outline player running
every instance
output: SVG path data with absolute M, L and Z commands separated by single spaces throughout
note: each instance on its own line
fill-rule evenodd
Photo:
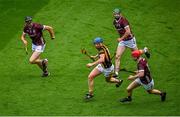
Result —
M 148 63 L 145 58 L 140 57 L 141 53 L 139 50 L 136 50 L 132 52 L 132 56 L 133 58 L 137 63 L 137 70 L 138 68 L 136 75 L 130 75 L 128 78 L 128 80 L 133 80 L 131 84 L 127 87 L 127 91 L 128 95 L 127 97 L 120 100 L 120 102 L 124 103 L 125 102 L 131 102 L 132 100 L 132 93 L 134 89 L 142 85 L 146 91 L 150 94 L 154 94 L 162 96 L 161 97 L 161 101 L 165 101 L 166 97 L 166 92 L 162 92 L 158 90 L 153 88 L 154 86 L 154 82 L 151 76 L 150 71 L 148 64 Z
M 112 76 L 112 75 L 114 71 L 114 66 L 111 61 L 110 54 L 108 49 L 103 43 L 103 39 L 99 37 L 98 37 L 96 38 L 95 38 L 93 42 L 95 47 L 98 51 L 98 54 L 95 56 L 90 56 L 94 58 L 94 59 L 98 58 L 95 62 L 91 63 L 88 63 L 86 66 L 89 68 L 93 66 L 96 66 L 91 72 L 88 77 L 89 93 L 87 93 L 85 98 L 88 99 L 92 98 L 93 96 L 94 79 L 94 78 L 103 73 L 105 77 L 107 82 L 114 83 L 116 83 L 116 87 L 119 87 L 123 81 L 124 80 L 119 80 L 113 77 Z
M 52 27 L 46 25 L 42 25 L 37 23 L 33 23 L 32 21 L 32 17 L 28 16 L 26 16 L 25 19 L 25 23 L 23 31 L 21 38 L 21 39 L 23 42 L 26 48 L 26 53 L 27 51 L 27 45 L 28 43 L 26 39 L 26 35 L 30 35 L 29 36 L 32 40 L 32 54 L 29 60 L 30 63 L 32 64 L 36 64 L 41 68 L 43 72 L 42 77 L 47 77 L 49 74 L 47 67 L 48 61 L 48 59 L 42 59 L 40 58 L 40 54 L 44 51 L 46 43 L 43 36 L 43 30 L 47 30 L 49 33 L 51 37 L 51 39 L 55 39 L 55 37 L 54 32 Z
M 128 21 L 125 17 L 122 16 L 121 11 L 120 9 L 116 8 L 113 13 L 114 15 L 114 20 L 113 24 L 115 27 L 120 36 L 121 37 L 117 39 L 118 43 L 118 46 L 116 51 L 115 64 L 115 76 L 118 76 L 118 73 L 120 69 L 120 61 L 121 57 L 124 52 L 126 48 L 130 48 L 132 50 L 130 51 L 136 50 L 138 49 L 136 44 L 136 40 L 134 35 L 133 34 L 131 30 L 130 25 Z M 142 52 L 140 53 L 146 53 L 144 54 L 148 57 L 146 58 L 150 58 L 150 52 L 149 54 L 148 49 L 146 46 L 143 50 L 139 50 Z

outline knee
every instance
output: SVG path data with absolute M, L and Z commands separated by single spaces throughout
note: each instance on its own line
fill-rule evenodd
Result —
M 29 63 L 32 64 L 34 64 L 34 60 L 30 59 L 29 58 Z
M 127 92 L 131 92 L 132 90 L 132 89 L 128 87 L 126 88 Z
M 115 58 L 116 60 L 120 60 L 121 56 L 122 55 L 116 55 Z
M 106 82 L 110 82 L 110 78 L 106 78 Z
M 146 91 L 150 94 L 152 94 L 152 90 L 150 90 Z
M 88 77 L 89 82 L 90 80 L 91 82 L 94 78 L 94 76 L 90 75 Z

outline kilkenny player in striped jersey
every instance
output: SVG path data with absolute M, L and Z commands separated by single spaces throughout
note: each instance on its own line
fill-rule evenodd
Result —
M 93 96 L 94 80 L 94 78 L 103 73 L 105 77 L 107 82 L 114 83 L 116 83 L 116 87 L 119 87 L 123 81 L 113 77 L 112 75 L 114 72 L 114 66 L 111 61 L 110 54 L 109 50 L 108 49 L 103 43 L 103 39 L 99 37 L 98 37 L 96 38 L 95 38 L 93 42 L 96 49 L 98 50 L 98 54 L 95 56 L 90 56 L 93 58 L 98 58 L 97 60 L 91 63 L 87 63 L 89 64 L 85 65 L 89 68 L 93 66 L 96 66 L 90 73 L 88 77 L 88 80 L 89 92 L 87 93 L 85 98 L 88 99 L 92 98 Z

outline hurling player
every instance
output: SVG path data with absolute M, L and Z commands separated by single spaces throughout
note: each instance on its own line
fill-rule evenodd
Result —
M 116 83 L 116 87 L 119 87 L 123 81 L 124 80 L 119 80 L 113 77 L 112 76 L 112 75 L 114 71 L 114 66 L 111 61 L 110 54 L 108 49 L 103 43 L 103 39 L 99 37 L 95 38 L 93 42 L 95 47 L 98 51 L 98 52 L 97 56 L 93 56 L 94 58 L 98 58 L 95 62 L 91 63 L 88 63 L 86 66 L 89 68 L 93 66 L 96 66 L 91 72 L 88 77 L 89 92 L 87 93 L 85 98 L 88 99 L 92 98 L 93 96 L 94 79 L 94 78 L 103 73 L 105 77 L 107 82 L 114 83 Z
M 151 76 L 150 71 L 148 64 L 148 63 L 145 58 L 142 58 L 141 56 L 141 52 L 138 50 L 136 50 L 132 52 L 132 57 L 137 63 L 137 70 L 135 75 L 130 75 L 128 78 L 128 80 L 132 80 L 131 84 L 129 84 L 128 88 L 127 86 L 127 90 L 128 96 L 127 97 L 120 100 L 120 102 L 124 103 L 125 102 L 131 102 L 132 100 L 132 93 L 134 89 L 140 86 L 143 86 L 146 91 L 150 94 L 160 95 L 159 96 L 161 97 L 161 101 L 165 101 L 166 97 L 166 92 L 163 92 L 156 89 L 154 89 L 154 82 Z
M 138 49 L 136 44 L 136 40 L 135 37 L 132 32 L 130 25 L 128 21 L 125 17 L 122 16 L 121 11 L 121 10 L 117 8 L 113 10 L 114 19 L 113 24 L 115 27 L 120 36 L 121 37 L 117 39 L 118 43 L 118 46 L 116 51 L 115 64 L 115 76 L 118 76 L 118 73 L 120 69 L 120 61 L 121 57 L 124 52 L 126 48 L 130 48 L 132 50 L 130 51 L 136 50 Z M 149 54 L 148 49 L 146 46 L 142 51 L 141 49 L 141 53 L 146 53 L 144 54 L 148 57 L 146 58 L 150 58 L 150 52 Z
M 44 51 L 46 43 L 44 38 L 43 35 L 43 31 L 46 30 L 48 31 L 51 37 L 51 39 L 54 39 L 55 37 L 54 32 L 52 27 L 46 25 L 42 25 L 38 23 L 33 23 L 32 21 L 32 17 L 28 16 L 26 16 L 25 19 L 25 23 L 23 31 L 21 38 L 21 39 L 27 49 L 27 45 L 28 43 L 26 39 L 26 35 L 27 35 L 31 38 L 32 42 L 32 54 L 29 60 L 30 63 L 32 64 L 36 64 L 41 68 L 43 72 L 42 76 L 45 77 L 49 75 L 49 73 L 47 69 L 47 65 L 48 61 L 47 59 L 41 59 L 40 56 L 43 51 Z

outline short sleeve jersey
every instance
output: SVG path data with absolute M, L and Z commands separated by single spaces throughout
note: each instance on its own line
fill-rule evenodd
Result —
M 143 84 L 147 84 L 151 82 L 152 78 L 151 77 L 150 70 L 147 62 L 145 58 L 141 58 L 141 59 L 138 63 L 137 65 L 138 71 L 144 71 L 144 76 L 142 77 L 140 77 L 140 79 Z
M 123 36 L 124 35 L 126 31 L 125 29 L 128 25 L 130 28 L 130 25 L 127 19 L 123 17 L 119 18 L 118 20 L 116 19 L 114 19 L 113 25 L 114 25 L 116 29 L 120 36 Z M 132 31 L 130 35 L 127 35 L 129 36 L 125 39 L 123 40 L 129 40 L 133 38 L 133 36 Z
M 25 26 L 23 30 L 23 33 L 28 34 L 31 39 L 33 44 L 36 45 L 41 45 L 45 44 L 45 41 L 43 36 L 43 32 L 44 26 L 40 24 L 36 23 L 32 23 L 32 26 Z

